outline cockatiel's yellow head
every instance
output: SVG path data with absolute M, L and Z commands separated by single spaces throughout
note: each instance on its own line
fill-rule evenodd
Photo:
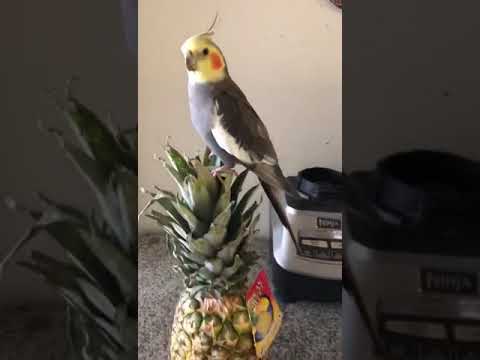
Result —
M 223 80 L 227 74 L 226 63 L 223 55 L 221 51 L 208 34 L 199 34 L 191 37 L 184 42 L 181 47 L 181 50 L 184 56 L 186 68 L 190 77 L 192 77 L 194 81 L 204 83 L 211 83 Z
M 181 45 L 181 51 L 185 59 L 185 63 L 188 74 L 195 82 L 204 83 L 213 83 L 223 80 L 227 74 L 227 68 L 224 56 L 218 46 L 212 41 L 213 31 L 211 30 L 213 27 L 213 23 L 208 31 L 204 33 L 190 37 Z

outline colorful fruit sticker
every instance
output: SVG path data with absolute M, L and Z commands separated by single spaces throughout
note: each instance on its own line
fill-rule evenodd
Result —
M 246 299 L 248 310 L 252 324 L 252 330 L 256 348 L 257 358 L 262 359 L 270 348 L 280 328 L 282 320 L 282 312 L 270 288 L 266 273 L 263 269 L 259 274 L 247 293 Z

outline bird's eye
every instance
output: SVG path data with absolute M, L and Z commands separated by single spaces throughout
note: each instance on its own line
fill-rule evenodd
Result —
M 209 49 L 208 48 L 204 48 L 202 52 L 204 56 L 205 54 L 205 56 L 208 55 L 209 51 Z

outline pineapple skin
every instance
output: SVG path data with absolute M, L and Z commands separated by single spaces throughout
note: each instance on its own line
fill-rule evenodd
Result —
M 257 360 L 255 349 L 251 324 L 244 298 L 239 295 L 225 295 L 217 299 L 214 295 L 206 293 L 192 298 L 186 290 L 181 296 L 176 308 L 172 329 L 170 350 L 171 360 Z

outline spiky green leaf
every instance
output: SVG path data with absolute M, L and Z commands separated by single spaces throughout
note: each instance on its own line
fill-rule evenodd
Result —
M 246 169 L 243 171 L 235 178 L 231 188 L 231 197 L 232 201 L 236 202 L 240 193 L 241 193 L 244 182 L 248 174 L 249 171 L 250 170 Z
M 208 190 L 207 185 L 202 179 L 198 178 L 190 177 L 185 178 L 184 186 L 185 190 L 188 195 L 188 200 L 189 207 L 196 216 L 202 221 L 207 223 L 211 221 L 213 209 L 214 200 L 211 196 Z
M 191 175 L 195 175 L 194 169 L 189 163 L 187 158 L 179 152 L 179 151 L 169 144 L 166 145 L 165 153 L 173 168 L 177 171 L 179 178 L 183 181 L 187 176 Z
M 243 261 L 238 254 L 236 254 L 234 259 L 234 263 L 230 266 L 223 269 L 222 273 L 221 273 L 224 278 L 228 279 L 236 274 L 240 268 L 240 267 L 244 265 L 244 263 Z
M 253 195 L 258 188 L 258 185 L 255 185 L 245 192 L 242 197 L 238 202 L 232 214 L 232 219 L 229 225 L 228 232 L 228 237 L 231 238 L 237 237 L 236 236 L 242 223 L 242 215 L 250 200 Z
M 137 270 L 134 263 L 127 257 L 128 256 L 117 249 L 111 242 L 103 240 L 95 233 L 85 231 L 83 239 L 84 242 L 92 252 L 109 272 L 116 281 L 121 290 L 124 297 L 127 301 L 131 301 L 137 297 Z
M 195 239 L 190 242 L 191 249 L 196 253 L 197 253 L 206 257 L 211 257 L 215 255 L 216 251 L 215 247 L 211 245 L 208 241 L 202 238 L 198 238 L 200 239 Z
M 191 233 L 191 229 L 189 223 L 180 213 L 175 206 L 177 201 L 167 198 L 161 198 L 156 201 L 162 208 L 163 208 L 165 212 L 177 222 L 177 224 L 181 226 L 183 230 L 187 233 Z
M 217 254 L 216 256 L 220 259 L 226 264 L 230 264 L 234 258 L 235 254 L 237 253 L 239 248 L 245 239 L 244 228 L 245 230 L 245 224 L 242 224 L 241 229 L 238 234 L 236 238 L 232 241 L 228 242 Z
M 197 174 L 196 178 L 203 184 L 204 184 L 210 194 L 210 198 L 215 202 L 218 200 L 218 196 L 220 184 L 218 178 L 211 174 L 210 169 L 199 161 L 195 160 L 191 162 Z
M 200 220 L 193 212 L 190 208 L 181 202 L 178 201 L 173 204 L 178 212 L 181 216 L 188 224 L 189 228 L 190 228 L 194 237 L 199 237 L 206 233 L 208 229 L 208 224 L 205 222 Z
M 65 114 L 77 137 L 85 152 L 95 159 L 109 172 L 116 166 L 124 163 L 124 158 L 121 149 L 112 132 L 99 118 L 95 113 L 82 104 L 71 95 L 68 99 L 68 104 L 65 110 Z

